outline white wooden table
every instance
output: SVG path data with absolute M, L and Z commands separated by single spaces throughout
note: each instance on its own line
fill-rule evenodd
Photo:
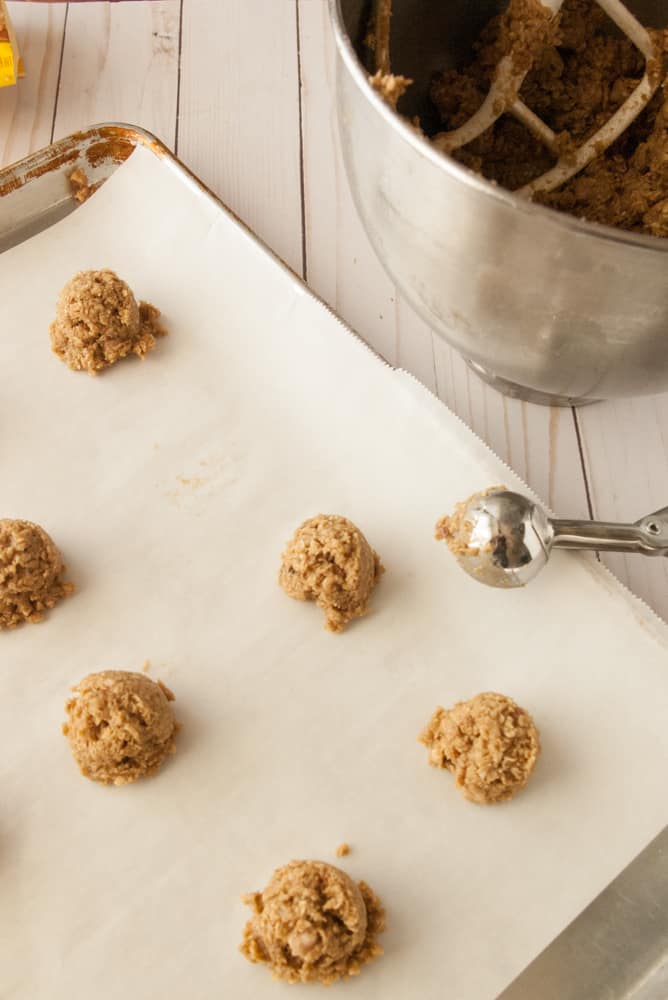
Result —
M 138 124 L 157 134 L 236 213 L 389 362 L 412 371 L 514 468 L 561 515 L 633 520 L 668 503 L 668 395 L 601 404 L 578 410 L 541 408 L 505 398 L 483 385 L 454 353 L 408 307 L 381 268 L 364 235 L 351 200 L 339 150 L 335 109 L 333 48 L 325 0 L 138 0 L 118 3 L 9 3 L 28 73 L 18 87 L 0 90 L 0 163 L 7 164 L 75 130 L 106 120 Z M 668 561 L 618 556 L 605 559 L 625 583 L 668 619 Z

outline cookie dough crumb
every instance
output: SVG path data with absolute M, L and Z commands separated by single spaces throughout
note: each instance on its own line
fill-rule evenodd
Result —
M 381 96 L 389 106 L 395 109 L 399 100 L 414 81 L 404 76 L 385 73 L 379 70 L 368 78 L 371 85 Z
M 12 629 L 25 622 L 36 623 L 43 619 L 43 612 L 54 607 L 60 599 L 73 593 L 74 585 L 62 581 L 65 570 L 60 552 L 48 534 L 40 526 L 24 520 L 0 519 L 0 630 Z
M 494 692 L 486 692 L 454 705 L 450 710 L 438 707 L 418 739 L 430 749 L 429 764 L 454 772 L 457 787 L 469 801 L 484 804 L 496 803 L 509 799 L 525 786 L 533 770 L 540 752 L 539 733 L 530 715 L 510 698 Z
M 350 846 L 347 842 L 343 842 L 336 847 L 335 854 L 337 858 L 340 858 L 349 855 L 351 850 Z
M 370 546 L 361 531 L 343 516 L 321 514 L 307 520 L 298 528 L 284 551 L 279 576 L 279 583 L 288 595 L 298 600 L 315 602 L 326 614 L 325 628 L 333 632 L 341 632 L 351 620 L 368 613 L 370 596 L 384 569 L 378 555 Z
M 473 525 L 471 521 L 466 519 L 465 514 L 468 504 L 468 500 L 457 503 L 453 515 L 443 517 L 436 523 L 434 539 L 445 541 L 453 555 L 476 554 L 469 546 Z
M 166 329 L 158 322 L 159 310 L 149 303 L 137 301 L 128 285 L 111 270 L 78 272 L 64 287 L 60 294 L 56 309 L 56 318 L 50 328 L 52 351 L 74 371 L 84 370 L 94 375 L 130 354 L 135 354 L 142 358 L 155 347 L 156 338 L 166 335 Z
M 142 665 L 142 672 L 147 673 L 150 671 L 151 663 L 150 665 L 150 661 L 151 660 L 145 659 Z
M 364 964 L 383 953 L 376 939 L 385 928 L 385 914 L 380 900 L 364 882 L 357 884 L 344 872 L 324 862 L 312 861 L 293 861 L 276 870 L 265 890 L 241 897 L 253 910 L 253 915 L 246 925 L 240 950 L 250 962 L 268 964 L 274 978 L 291 982 L 318 982 L 327 986 L 342 978 L 359 974 Z
M 88 199 L 98 188 L 99 182 L 91 185 L 85 172 L 81 167 L 78 167 L 71 172 L 68 178 L 72 195 L 77 202 L 82 203 Z
M 169 755 L 175 752 L 175 737 L 178 727 L 169 704 L 175 697 L 161 681 L 156 683 L 141 673 L 108 670 L 86 676 L 74 689 L 75 694 L 66 704 L 68 719 L 62 728 L 81 772 L 86 777 L 105 784 L 122 785 L 155 773 Z

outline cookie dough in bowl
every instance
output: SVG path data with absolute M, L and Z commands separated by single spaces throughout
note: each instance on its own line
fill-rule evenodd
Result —
M 160 682 L 155 682 L 142 673 L 108 670 L 87 675 L 74 689 L 74 695 L 66 704 L 68 721 L 62 726 L 82 775 L 105 784 L 123 785 L 155 773 L 169 755 L 175 752 L 175 738 L 178 727 L 169 703 L 175 699 L 170 690 Z
M 46 610 L 53 608 L 60 599 L 73 593 L 75 586 L 62 580 L 65 570 L 61 554 L 48 534 L 38 525 L 28 521 L 12 519 L 0 519 L 0 629 L 12 629 L 25 622 L 37 623 L 41 621 Z
M 529 713 L 507 696 L 493 692 L 485 692 L 457 704 L 451 709 L 437 708 L 419 738 L 430 750 L 429 764 L 454 772 L 457 786 L 465 798 L 475 803 L 490 804 L 508 800 L 525 786 L 535 766 L 540 750 L 539 733 Z
M 276 870 L 265 890 L 242 897 L 255 912 L 245 927 L 241 951 L 250 962 L 267 964 L 275 978 L 291 982 L 317 982 L 328 985 L 342 978 L 358 974 L 363 965 L 383 953 L 375 938 L 385 929 L 385 914 L 379 899 L 363 881 L 357 884 L 343 871 L 324 862 L 296 860 Z
M 155 345 L 156 338 L 166 335 L 166 331 L 158 321 L 160 313 L 156 307 L 145 302 L 138 303 L 128 285 L 112 269 L 80 271 L 62 289 L 56 306 L 56 318 L 50 328 L 52 351 L 73 370 L 84 370 L 94 375 L 130 354 L 143 358 Z
M 360 530 L 347 518 L 337 515 L 320 514 L 305 521 L 295 532 L 283 553 L 278 582 L 288 595 L 298 600 L 315 602 L 325 613 L 325 627 L 332 632 L 341 632 L 350 621 L 367 613 L 371 595 L 384 569 L 377 553 L 373 550 Z

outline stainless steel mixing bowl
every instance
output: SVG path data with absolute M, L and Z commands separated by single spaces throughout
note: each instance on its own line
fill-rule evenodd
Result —
M 668 241 L 591 224 L 525 201 L 489 183 L 438 152 L 387 106 L 369 84 L 363 42 L 369 23 L 371 0 L 328 0 L 337 49 L 337 103 L 343 152 L 351 188 L 368 236 L 386 270 L 408 300 L 432 328 L 456 348 L 483 378 L 511 395 L 544 403 L 581 403 L 606 398 L 668 391 Z M 462 63 L 483 23 L 506 5 L 499 0 L 393 0 L 391 47 L 393 69 L 414 79 L 401 109 L 429 121 L 428 87 L 433 70 Z M 668 0 L 626 0 L 631 11 L 648 26 L 668 23 Z

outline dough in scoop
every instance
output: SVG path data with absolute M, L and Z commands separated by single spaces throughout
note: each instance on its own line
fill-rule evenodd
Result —
M 142 673 L 108 670 L 88 675 L 74 688 L 75 694 L 66 704 L 68 722 L 63 725 L 63 732 L 68 738 L 73 755 L 84 776 L 106 784 L 123 785 L 154 773 L 159 769 L 166 757 L 175 751 L 175 737 L 178 727 L 169 704 L 175 697 L 161 682 L 155 682 Z
M 378 556 L 359 529 L 344 516 L 321 514 L 305 521 L 296 531 L 283 553 L 278 582 L 288 595 L 302 601 L 313 600 L 326 614 L 325 628 L 333 632 L 340 632 L 353 619 L 368 613 L 370 596 L 384 569 Z
M 252 962 L 266 963 L 275 978 L 294 982 L 318 982 L 328 985 L 343 977 L 357 975 L 364 964 L 383 953 L 375 937 L 385 929 L 385 915 L 381 902 L 364 882 L 357 884 L 344 872 L 324 862 L 312 861 L 293 861 L 276 870 L 264 891 L 242 897 L 255 912 L 245 928 L 241 951 Z
M 4 628 L 11 629 L 27 621 L 34 623 L 41 621 L 45 610 L 53 608 L 58 601 L 74 591 L 74 585 L 61 581 L 65 570 L 61 555 L 51 538 L 40 526 L 24 520 L 0 519 L 0 631 Z
M 429 764 L 453 771 L 457 786 L 465 797 L 472 802 L 488 804 L 507 800 L 525 786 L 535 766 L 540 750 L 539 734 L 530 715 L 510 698 L 494 692 L 478 694 L 467 701 L 457 703 L 452 709 L 437 708 L 427 726 L 418 739 L 430 749 Z
M 73 370 L 85 370 L 94 375 L 132 353 L 142 358 L 154 347 L 156 338 L 166 335 L 166 331 L 158 321 L 160 311 L 146 302 L 138 303 L 128 285 L 111 270 L 78 272 L 62 289 L 56 306 L 56 318 L 49 328 L 53 352 Z

